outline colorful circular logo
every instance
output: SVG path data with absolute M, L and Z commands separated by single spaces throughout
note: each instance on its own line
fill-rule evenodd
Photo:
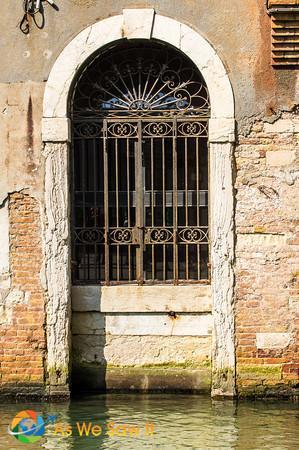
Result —
M 21 442 L 26 443 L 34 443 L 38 441 L 44 435 L 45 431 L 45 423 L 43 417 L 34 411 L 30 410 L 25 410 L 18 413 L 14 418 L 11 423 L 9 430 L 9 434 L 13 435 L 17 439 Z

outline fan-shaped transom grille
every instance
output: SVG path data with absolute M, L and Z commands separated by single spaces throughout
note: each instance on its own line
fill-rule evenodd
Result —
M 179 52 L 160 45 L 150 46 L 143 44 L 136 45 L 128 44 L 119 51 L 110 51 L 96 57 L 82 72 L 76 84 L 73 102 L 73 116 L 80 116 L 137 116 L 195 115 L 205 117 L 209 117 L 209 100 L 208 93 L 205 83 L 197 69 L 191 61 Z

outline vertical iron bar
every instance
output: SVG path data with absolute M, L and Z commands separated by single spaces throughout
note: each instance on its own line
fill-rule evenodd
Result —
M 94 208 L 94 228 L 98 227 L 97 226 L 97 211 L 98 213 L 96 201 L 97 194 L 95 193 L 97 192 L 96 179 L 96 138 L 93 138 L 92 142 L 93 154 L 93 172 L 94 178 L 93 182 Z M 99 277 L 98 273 L 97 254 L 96 246 L 96 242 L 94 245 L 94 277 L 97 282 Z
M 187 226 L 189 225 L 188 216 L 188 152 L 187 139 L 185 136 L 184 140 L 185 158 L 185 225 Z M 187 242 L 185 246 L 186 268 L 186 280 L 190 279 L 189 278 L 189 253 L 188 244 Z
M 141 99 L 141 70 L 139 70 L 138 73 L 138 98 Z
M 127 153 L 126 151 L 127 161 L 127 219 L 128 227 L 131 228 L 130 207 L 130 161 L 129 146 L 130 141 L 127 137 L 126 142 L 126 147 Z M 131 280 L 131 246 L 129 243 L 128 248 L 128 276 L 130 282 Z
M 135 88 L 135 83 L 132 77 L 131 71 L 130 70 L 129 75 L 130 79 L 133 92 L 135 100 L 137 97 L 138 99 L 138 95 Z
M 162 183 L 163 195 L 162 193 L 163 199 L 163 227 L 165 227 L 166 202 L 165 201 L 165 139 L 166 138 L 162 137 Z M 163 248 L 163 281 L 167 280 L 166 279 L 166 244 L 162 244 Z
M 72 133 L 72 145 L 70 154 L 71 158 L 71 165 L 72 169 L 71 176 L 71 184 L 72 188 L 71 197 L 71 219 L 72 243 L 71 261 L 77 261 L 77 246 L 75 242 L 75 231 L 74 233 L 75 227 L 75 195 L 76 193 L 75 176 L 77 179 L 78 175 L 75 171 L 75 158 L 78 158 L 78 141 L 75 141 L 74 124 L 73 122 Z M 80 278 L 77 266 L 74 270 L 73 264 L 71 264 L 71 270 L 73 281 L 78 281 Z M 76 152 L 74 151 L 76 147 Z
M 173 252 L 173 272 L 174 284 L 178 284 L 178 226 L 177 224 L 178 220 L 178 216 L 177 207 L 178 203 L 177 180 L 177 121 L 175 118 L 173 121 L 173 247 L 174 245 Z
M 85 162 L 86 156 L 86 140 L 83 140 L 82 151 L 81 149 L 82 163 L 82 187 L 83 207 L 83 228 L 87 227 L 86 226 L 86 216 L 85 218 L 86 212 L 85 198 L 86 182 L 85 183 L 86 178 L 85 176 L 86 166 Z
M 152 227 L 154 227 L 154 203 L 155 199 L 154 188 L 154 163 L 153 144 L 153 139 L 152 136 L 150 140 L 151 142 L 151 209 L 152 223 Z M 152 256 L 151 254 L 152 260 L 152 278 L 154 281 L 155 277 L 155 249 L 153 243 L 152 246 Z
M 116 205 L 116 227 L 119 228 L 119 192 L 118 163 L 118 138 L 116 138 L 115 141 L 115 185 Z M 117 254 L 116 263 L 117 277 L 117 281 L 119 281 L 120 277 L 120 266 L 119 257 L 120 249 L 119 244 L 117 244 L 116 249 Z
M 85 201 L 86 221 L 88 225 L 88 214 L 89 216 L 88 207 L 88 201 L 87 203 L 88 195 L 88 191 L 89 185 L 88 187 L 89 171 L 89 152 L 88 141 L 85 141 L 85 159 L 84 157 L 85 165 L 85 188 L 84 193 Z M 87 264 L 86 268 L 87 274 L 87 278 L 89 281 L 90 273 L 90 261 L 89 246 L 87 246 L 87 253 L 86 251 L 87 259 Z
M 109 190 L 108 177 L 108 162 L 107 129 L 107 122 L 105 119 L 103 122 L 103 136 L 104 170 L 104 207 L 105 229 L 105 284 L 109 285 L 109 201 L 108 194 L 109 196 L 108 188 Z
M 196 224 L 198 228 L 200 225 L 200 213 L 199 215 L 200 209 L 199 203 L 200 199 L 200 183 L 199 185 L 200 180 L 199 163 L 200 163 L 199 158 L 199 139 L 200 138 L 196 137 L 196 187 L 196 207 L 197 217 Z M 197 277 L 199 281 L 200 279 L 201 272 L 200 265 L 200 244 L 197 244 Z
M 87 260 L 87 279 L 90 280 L 90 247 L 88 244 Z
M 86 156 L 86 140 L 83 140 L 82 153 L 82 187 L 83 207 L 83 227 L 86 228 L 86 192 L 85 194 L 86 188 Z M 83 258 L 84 264 L 84 280 L 87 280 L 88 273 L 87 270 L 88 259 L 86 250 L 86 246 L 84 243 L 84 254 Z
M 136 251 L 136 271 L 138 285 L 143 283 L 143 252 L 144 248 L 143 237 L 143 189 L 142 164 L 142 123 L 140 119 L 138 122 L 138 136 L 137 141 L 135 144 L 135 171 L 136 169 L 135 178 L 136 202 L 136 226 L 138 231 L 139 241 L 139 246 Z
M 206 147 L 205 149 L 207 153 L 207 185 L 205 186 L 207 189 L 207 199 L 208 221 L 208 239 L 207 246 L 208 244 L 207 259 L 207 277 L 210 281 L 211 277 L 211 254 L 210 233 L 211 227 L 210 206 L 210 194 L 211 190 L 210 167 L 211 162 L 210 159 L 210 144 L 208 138 L 207 139 L 206 143 Z
M 87 276 L 87 257 L 86 246 L 84 243 L 83 247 L 84 251 L 83 256 L 84 265 L 83 269 L 84 275 L 84 280 L 86 281 L 88 279 Z

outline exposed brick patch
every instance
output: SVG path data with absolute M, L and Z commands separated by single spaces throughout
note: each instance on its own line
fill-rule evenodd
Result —
M 299 383 L 298 368 L 299 359 L 298 344 L 299 325 L 296 319 L 296 300 L 299 294 L 299 278 L 298 213 L 297 209 L 299 192 L 299 134 L 293 132 L 297 119 L 288 115 L 277 124 L 264 126 L 263 122 L 258 121 L 253 125 L 249 136 L 239 136 L 239 145 L 236 150 L 236 161 L 237 173 L 235 186 L 237 191 L 236 218 L 237 243 L 236 248 L 236 331 L 237 379 L 239 393 L 253 386 L 257 388 L 277 385 L 281 389 L 286 389 Z M 256 333 L 289 333 L 291 342 L 283 348 L 266 348 L 256 348 Z M 271 367 L 275 368 L 275 378 L 271 371 Z
M 284 379 L 288 379 L 299 380 L 299 361 L 298 363 L 294 363 L 290 362 L 291 363 L 284 364 L 282 367 L 282 375 Z
M 39 209 L 37 201 L 29 196 L 18 193 L 10 195 L 9 204 L 10 239 L 10 266 L 12 281 L 11 290 L 19 291 L 24 293 L 24 300 L 11 305 L 13 309 L 11 322 L 1 326 L 0 345 L 0 362 L 1 384 L 4 390 L 8 385 L 29 383 L 35 386 L 44 382 L 45 333 L 44 328 L 45 317 L 44 304 L 44 295 L 40 283 L 40 273 L 42 261 L 41 234 L 41 227 Z

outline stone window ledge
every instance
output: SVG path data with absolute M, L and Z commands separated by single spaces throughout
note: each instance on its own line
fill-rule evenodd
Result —
M 211 291 L 210 285 L 198 285 L 164 286 L 166 285 L 142 286 L 135 285 L 109 286 L 72 286 L 72 310 L 80 312 L 86 311 L 109 312 L 113 313 L 146 312 L 171 312 L 202 313 L 211 312 L 212 308 Z
M 285 6 L 299 6 L 299 0 L 268 0 L 268 7 Z

